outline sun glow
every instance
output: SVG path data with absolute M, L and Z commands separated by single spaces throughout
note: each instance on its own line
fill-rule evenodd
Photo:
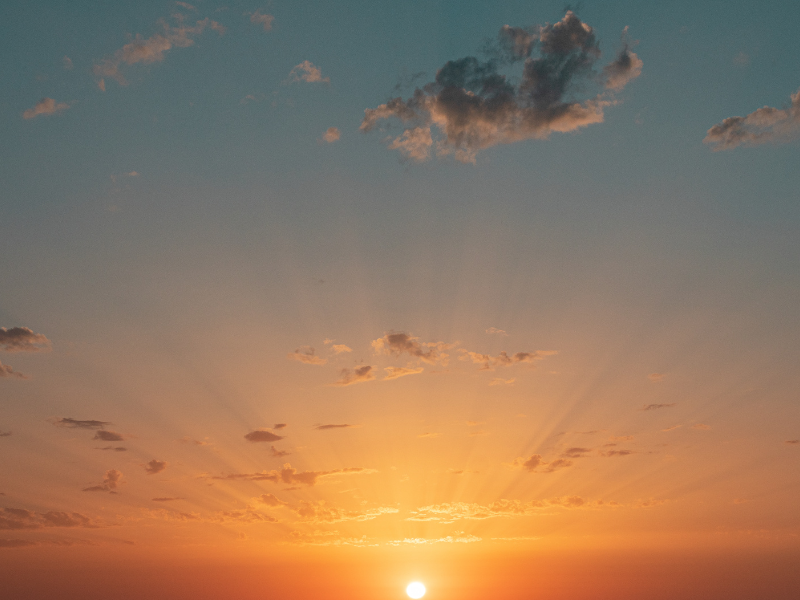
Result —
M 413 599 L 418 599 L 423 597 L 426 593 L 426 589 L 424 585 L 420 582 L 412 582 L 407 585 L 406 592 L 409 597 Z

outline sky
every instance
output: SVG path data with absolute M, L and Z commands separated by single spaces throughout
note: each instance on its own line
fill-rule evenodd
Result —
M 9 598 L 233 598 L 405 599 L 408 582 L 424 582 L 430 600 L 793 598 L 800 581 L 800 401 L 800 203 L 800 64 L 795 32 L 800 10 L 796 2 L 523 2 L 519 1 L 295 2 L 11 2 L 0 6 L 0 352 L 0 579 Z

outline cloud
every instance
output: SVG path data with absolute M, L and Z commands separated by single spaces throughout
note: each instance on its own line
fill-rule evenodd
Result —
M 327 363 L 327 359 L 317 356 L 313 347 L 308 346 L 304 346 L 297 349 L 293 352 L 287 354 L 287 359 L 294 360 L 307 364 L 318 365 L 323 365 Z
M 169 502 L 177 500 L 184 500 L 184 498 L 180 497 L 159 497 L 155 498 L 151 498 L 153 499 L 150 501 L 159 502 Z
M 419 338 L 403 332 L 388 333 L 370 343 L 375 353 L 393 356 L 407 354 L 426 363 L 433 365 L 439 363 L 443 365 L 447 364 L 448 355 L 444 351 L 453 346 L 442 342 L 418 342 Z
M 591 451 L 591 448 L 575 447 L 571 447 L 562 452 L 561 456 L 567 458 L 581 458 L 585 457 L 587 453 Z
M 96 420 L 79 420 L 71 418 L 59 418 L 54 423 L 56 426 L 70 428 L 95 429 L 100 429 L 112 423 Z
M 600 501 L 590 501 L 578 496 L 566 496 L 526 502 L 502 499 L 487 505 L 459 502 L 447 503 L 425 506 L 413 510 L 407 520 L 414 521 L 436 521 L 448 523 L 460 520 L 483 520 L 493 518 L 507 518 L 529 516 L 540 514 L 544 510 L 555 508 L 571 509 L 584 508 L 615 507 L 621 506 L 616 502 L 607 503 Z
M 81 491 L 90 492 L 105 492 L 116 493 L 115 491 L 121 483 L 121 479 L 123 475 L 121 472 L 115 469 L 107 470 L 102 484 L 85 488 Z
M 192 438 L 188 436 L 184 436 L 184 437 L 175 441 L 177 441 L 183 444 L 193 444 L 199 446 L 211 446 L 212 444 L 211 442 L 204 440 L 197 440 Z
M 297 484 L 303 484 L 309 486 L 315 485 L 318 479 L 326 477 L 338 475 L 367 474 L 374 473 L 374 470 L 357 467 L 347 468 L 328 471 L 297 471 L 287 462 L 281 469 L 254 473 L 238 474 L 232 474 L 220 476 L 211 476 L 211 479 L 222 480 L 270 481 L 274 483 Z
M 418 374 L 424 371 L 423 367 L 414 368 L 398 367 L 387 367 L 383 369 L 386 371 L 386 376 L 382 379 L 386 380 L 390 380 L 399 378 L 408 375 Z
M 122 452 L 127 451 L 127 448 L 123 447 L 119 447 L 108 446 L 100 448 L 96 448 L 94 449 L 105 450 L 112 450 L 118 452 Z
M 291 454 L 290 452 L 276 449 L 274 445 L 270 448 L 271 452 L 271 456 L 276 457 L 283 457 Z
M 8 437 L 12 435 L 12 432 L 10 431 L 4 431 L 0 430 L 0 437 Z M 789 443 L 788 441 L 787 443 Z
M 344 344 L 336 344 L 332 343 L 336 340 L 327 339 L 323 341 L 325 345 L 330 345 L 335 354 L 339 354 L 343 353 L 352 352 L 351 348 Z
M 36 542 L 26 540 L 16 539 L 0 539 L 0 548 L 16 548 L 23 547 L 39 545 Z
M 20 352 L 38 352 L 42 351 L 46 352 L 51 350 L 51 342 L 45 335 L 35 333 L 30 329 L 26 327 L 15 327 L 8 329 L 4 327 L 0 327 L 0 350 L 11 353 Z
M 278 423 L 273 426 L 274 429 L 282 429 L 286 427 L 288 425 L 285 423 Z
M 265 429 L 260 429 L 250 432 L 243 437 L 250 442 L 273 442 L 278 441 L 284 439 L 284 436 L 280 436 L 269 431 Z
M 44 97 L 31 108 L 26 110 L 22 114 L 23 119 L 29 120 L 41 115 L 47 116 L 59 113 L 70 108 L 68 104 L 62 102 L 58 103 L 52 98 Z
M 737 116 L 727 118 L 709 129 L 703 141 L 711 146 L 714 151 L 730 150 L 741 145 L 748 146 L 754 146 L 769 143 L 786 143 L 795 139 L 800 135 L 800 89 L 790 96 L 790 105 L 782 109 L 765 106 L 743 117 Z
M 398 513 L 398 509 L 390 507 L 381 507 L 359 511 L 350 511 L 329 505 L 323 500 L 318 501 L 301 501 L 297 507 L 292 509 L 305 521 L 320 523 L 325 522 L 330 523 L 348 521 L 363 521 L 372 520 L 382 515 Z
M 163 471 L 167 468 L 168 464 L 166 461 L 162 461 L 154 459 L 144 465 L 147 474 L 151 475 L 156 474 Z
M 623 31 L 622 38 L 622 47 L 613 62 L 603 68 L 603 75 L 605 82 L 605 88 L 616 91 L 620 91 L 626 86 L 629 81 L 638 77 L 641 73 L 643 63 L 636 54 L 631 51 L 627 36 L 628 27 L 626 26 Z
M 504 330 L 493 327 L 491 327 L 487 329 L 486 328 L 485 333 L 492 335 L 508 336 L 509 334 Z
M 64 56 L 62 59 L 62 64 L 64 69 L 67 70 L 72 70 L 74 67 L 73 62 L 68 56 Z
M 343 428 L 355 428 L 360 427 L 360 425 L 344 424 L 325 424 L 314 427 L 316 428 L 313 429 L 320 430 L 336 429 Z
M 621 449 L 623 450 L 612 450 L 603 452 L 599 452 L 601 456 L 609 457 L 620 456 L 627 456 L 635 452 L 631 450 Z
M 127 85 L 127 81 L 120 70 L 123 65 L 150 64 L 162 61 L 166 52 L 174 48 L 185 48 L 194 44 L 193 36 L 199 35 L 207 28 L 217 31 L 221 35 L 225 32 L 225 28 L 215 21 L 208 18 L 197 21 L 194 26 L 184 25 L 183 20 L 178 17 L 178 25 L 173 27 L 163 20 L 158 21 L 164 31 L 145 39 L 141 35 L 137 34 L 134 40 L 116 51 L 112 56 L 101 60 L 93 66 L 93 74 L 99 78 L 98 85 L 101 90 L 105 91 L 105 77 L 109 77 L 115 80 L 119 85 Z
M 711 428 L 712 427 L 706 424 L 699 423 L 697 424 L 696 424 L 691 427 L 692 429 L 701 430 L 710 430 Z
M 329 127 L 323 135 L 322 138 L 325 142 L 332 143 L 338 141 L 340 138 L 340 130 L 335 127 Z
M 682 425 L 675 425 L 661 430 L 662 432 L 666 432 L 674 430 L 678 428 L 682 427 Z
M 466 361 L 470 360 L 476 364 L 482 364 L 481 370 L 494 370 L 497 366 L 506 367 L 517 364 L 526 363 L 530 364 L 536 361 L 544 359 L 547 356 L 553 355 L 559 353 L 555 351 L 518 352 L 510 356 L 504 351 L 500 352 L 497 356 L 493 356 L 465 350 L 460 350 L 463 354 L 460 359 Z
M 574 463 L 571 460 L 560 458 L 548 463 L 543 460 L 542 456 L 538 454 L 534 454 L 527 459 L 523 457 L 516 458 L 510 466 L 516 468 L 538 473 L 550 473 L 570 466 Z
M 10 378 L 29 379 L 29 376 L 14 370 L 11 366 L 2 364 L 0 361 L 0 378 Z
M 495 378 L 490 381 L 488 385 L 490 386 L 509 385 L 513 385 L 515 382 L 515 378 L 505 379 L 499 378 Z
M 800 444 L 800 440 L 796 439 L 794 440 L 786 440 L 785 444 L 796 445 Z
M 654 404 L 645 405 L 641 410 L 647 411 L 654 410 L 676 406 L 676 403 L 670 403 L 666 404 L 662 403 L 658 403 Z
M 105 430 L 98 430 L 95 435 L 92 439 L 111 442 L 116 441 L 124 441 L 123 435 L 116 432 Z
M 52 511 L 41 513 L 23 509 L 3 508 L 0 512 L 0 530 L 12 530 L 37 529 L 55 527 L 69 527 L 96 528 L 100 526 L 87 517 L 77 512 L 68 512 Z
M 269 506 L 284 506 L 290 503 L 281 500 L 272 494 L 268 493 L 269 494 L 264 494 L 259 497 L 255 498 L 256 501 Z
M 615 103 L 613 94 L 641 72 L 641 62 L 626 44 L 612 63 L 606 67 L 600 79 L 606 90 L 582 101 L 565 100 L 595 79 L 593 68 L 601 53 L 593 29 L 568 10 L 563 19 L 555 24 L 524 28 L 504 26 L 499 32 L 496 47 L 487 62 L 471 57 L 450 61 L 438 70 L 434 81 L 416 89 L 409 100 L 397 97 L 373 109 L 366 109 L 360 130 L 371 131 L 382 120 L 396 117 L 402 124 L 404 132 L 390 142 L 389 147 L 416 161 L 426 160 L 433 149 L 438 156 L 453 154 L 461 162 L 474 162 L 478 151 L 500 144 L 508 144 L 530 139 L 546 139 L 554 132 L 570 132 L 604 120 L 604 109 Z M 499 69 L 522 62 L 522 71 L 517 84 L 513 83 Z
M 290 71 L 288 83 L 302 82 L 317 83 L 315 82 L 330 83 L 330 77 L 323 77 L 320 68 L 314 65 L 310 61 L 306 60 L 297 65 Z
M 275 17 L 269 14 L 261 13 L 259 8 L 250 15 L 250 22 L 255 24 L 262 25 L 265 32 L 271 30 L 273 22 Z
M 652 373 L 648 375 L 648 379 L 652 382 L 662 382 L 665 377 L 665 375 L 661 373 Z
M 472 535 L 462 535 L 457 537 L 449 536 L 438 538 L 405 538 L 401 540 L 392 540 L 386 543 L 390 545 L 397 546 L 401 544 L 412 544 L 419 545 L 426 544 L 449 543 L 473 543 L 482 541 L 482 538 Z
M 191 4 L 184 2 L 180 1 L 176 1 L 176 5 L 180 6 L 188 10 L 197 10 L 196 7 Z
M 372 366 L 368 365 L 361 366 L 352 370 L 347 368 L 341 370 L 339 379 L 331 385 L 338 386 L 348 386 L 358 383 L 370 381 L 375 379 L 375 377 Z
M 437 432 L 425 432 L 427 433 L 418 434 L 417 437 L 420 438 L 436 438 L 441 436 L 441 433 Z

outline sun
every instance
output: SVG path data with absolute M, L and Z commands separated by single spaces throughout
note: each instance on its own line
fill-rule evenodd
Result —
M 420 582 L 412 582 L 407 585 L 406 592 L 409 597 L 413 599 L 418 599 L 423 597 L 426 593 L 426 589 L 424 585 Z

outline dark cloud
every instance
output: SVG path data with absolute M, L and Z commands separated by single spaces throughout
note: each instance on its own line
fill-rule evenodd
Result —
M 704 142 L 710 145 L 714 151 L 729 150 L 741 145 L 754 146 L 769 143 L 786 143 L 800 136 L 800 90 L 790 96 L 790 105 L 782 109 L 765 106 L 743 117 L 739 116 L 730 117 L 715 125 L 708 130 Z
M 308 486 L 314 486 L 319 478 L 335 475 L 364 474 L 375 472 L 371 469 L 359 468 L 349 468 L 326 471 L 299 471 L 295 469 L 288 463 L 278 470 L 264 471 L 255 473 L 237 474 L 233 474 L 221 476 L 212 476 L 211 479 L 226 480 L 269 481 L 274 483 L 297 484 L 304 484 Z
M 30 377 L 24 374 L 14 370 L 11 366 L 2 364 L 0 361 L 0 378 L 8 378 L 29 379 Z
M 796 439 L 794 440 L 788 440 L 784 443 L 792 445 L 796 445 L 800 444 L 800 440 Z
M 646 405 L 641 409 L 645 411 L 655 410 L 663 408 L 673 407 L 676 406 L 676 403 L 670 403 L 666 404 L 662 403 L 658 403 L 656 404 L 652 404 Z
M 272 457 L 282 457 L 292 454 L 288 451 L 278 450 L 274 445 L 270 447 Z
M 0 327 L 0 350 L 11 353 L 18 352 L 32 352 L 49 351 L 51 348 L 51 343 L 49 339 L 42 334 L 35 333 L 30 329 L 26 327 L 15 327 L 8 329 L 4 327 Z
M 327 363 L 327 359 L 321 357 L 316 355 L 314 347 L 304 346 L 297 349 L 293 352 L 287 354 L 287 358 L 291 360 L 295 360 L 306 364 L 323 365 Z
M 55 421 L 54 424 L 60 427 L 89 429 L 100 429 L 112 423 L 108 422 L 94 420 L 78 420 L 71 418 L 60 418 Z
M 623 450 L 612 450 L 604 452 L 600 452 L 602 456 L 610 457 L 617 456 L 625 456 L 635 453 L 631 450 L 621 449 Z
M 273 426 L 274 429 L 281 429 L 286 427 L 288 425 L 285 423 L 278 423 Z
M 375 379 L 372 365 L 365 365 L 351 370 L 347 368 L 342 369 L 340 373 L 340 378 L 331 385 L 338 386 L 347 386 L 363 382 L 371 381 Z
M 405 131 L 388 145 L 408 158 L 419 161 L 427 160 L 433 149 L 439 155 L 453 154 L 461 162 L 474 162 L 477 151 L 497 145 L 517 142 L 528 139 L 546 139 L 553 132 L 570 132 L 604 120 L 604 108 L 614 103 L 613 94 L 641 72 L 641 62 L 626 44 L 614 61 L 605 68 L 600 79 L 607 91 L 579 102 L 568 98 L 597 77 L 593 68 L 601 53 L 593 29 L 568 10 L 563 19 L 555 24 L 524 28 L 505 26 L 500 30 L 495 48 L 486 62 L 472 56 L 447 62 L 437 73 L 434 81 L 416 89 L 410 99 L 395 98 L 373 109 L 367 109 L 360 130 L 370 132 L 381 120 L 394 117 L 402 122 Z M 523 62 L 519 83 L 513 83 L 499 69 Z
M 397 356 L 405 354 L 432 365 L 439 363 L 446 364 L 448 356 L 444 351 L 452 346 L 443 342 L 418 342 L 419 338 L 403 332 L 395 333 L 386 333 L 383 337 L 374 340 L 371 344 L 376 353 Z
M 54 527 L 71 527 L 94 528 L 99 527 L 91 519 L 79 513 L 73 512 L 50 511 L 45 513 L 41 513 L 24 509 L 5 508 L 0 511 L 0 530 L 12 530 L 35 529 Z
M 119 471 L 115 469 L 106 471 L 103 483 L 98 485 L 88 487 L 83 489 L 82 491 L 89 492 L 105 492 L 116 493 L 115 491 L 121 483 L 122 476 L 123 474 Z
M 123 435 L 116 432 L 105 430 L 98 430 L 92 439 L 110 442 L 119 441 L 124 441 Z
M 144 466 L 147 473 L 151 475 L 156 474 L 163 471 L 167 468 L 168 464 L 166 461 L 162 461 L 154 459 L 145 464 Z
M 580 458 L 585 457 L 587 453 L 591 451 L 591 448 L 575 447 L 571 447 L 562 452 L 561 456 L 567 458 Z
M 10 431 L 0 431 L 0 437 L 7 437 L 12 435 L 12 432 Z
M 315 429 L 320 430 L 336 429 L 343 428 L 352 428 L 359 427 L 358 425 L 344 424 L 326 424 L 320 425 L 315 427 Z
M 284 439 L 284 436 L 280 436 L 269 431 L 265 429 L 259 429 L 246 434 L 244 437 L 247 441 L 252 442 L 273 442 L 278 441 Z

